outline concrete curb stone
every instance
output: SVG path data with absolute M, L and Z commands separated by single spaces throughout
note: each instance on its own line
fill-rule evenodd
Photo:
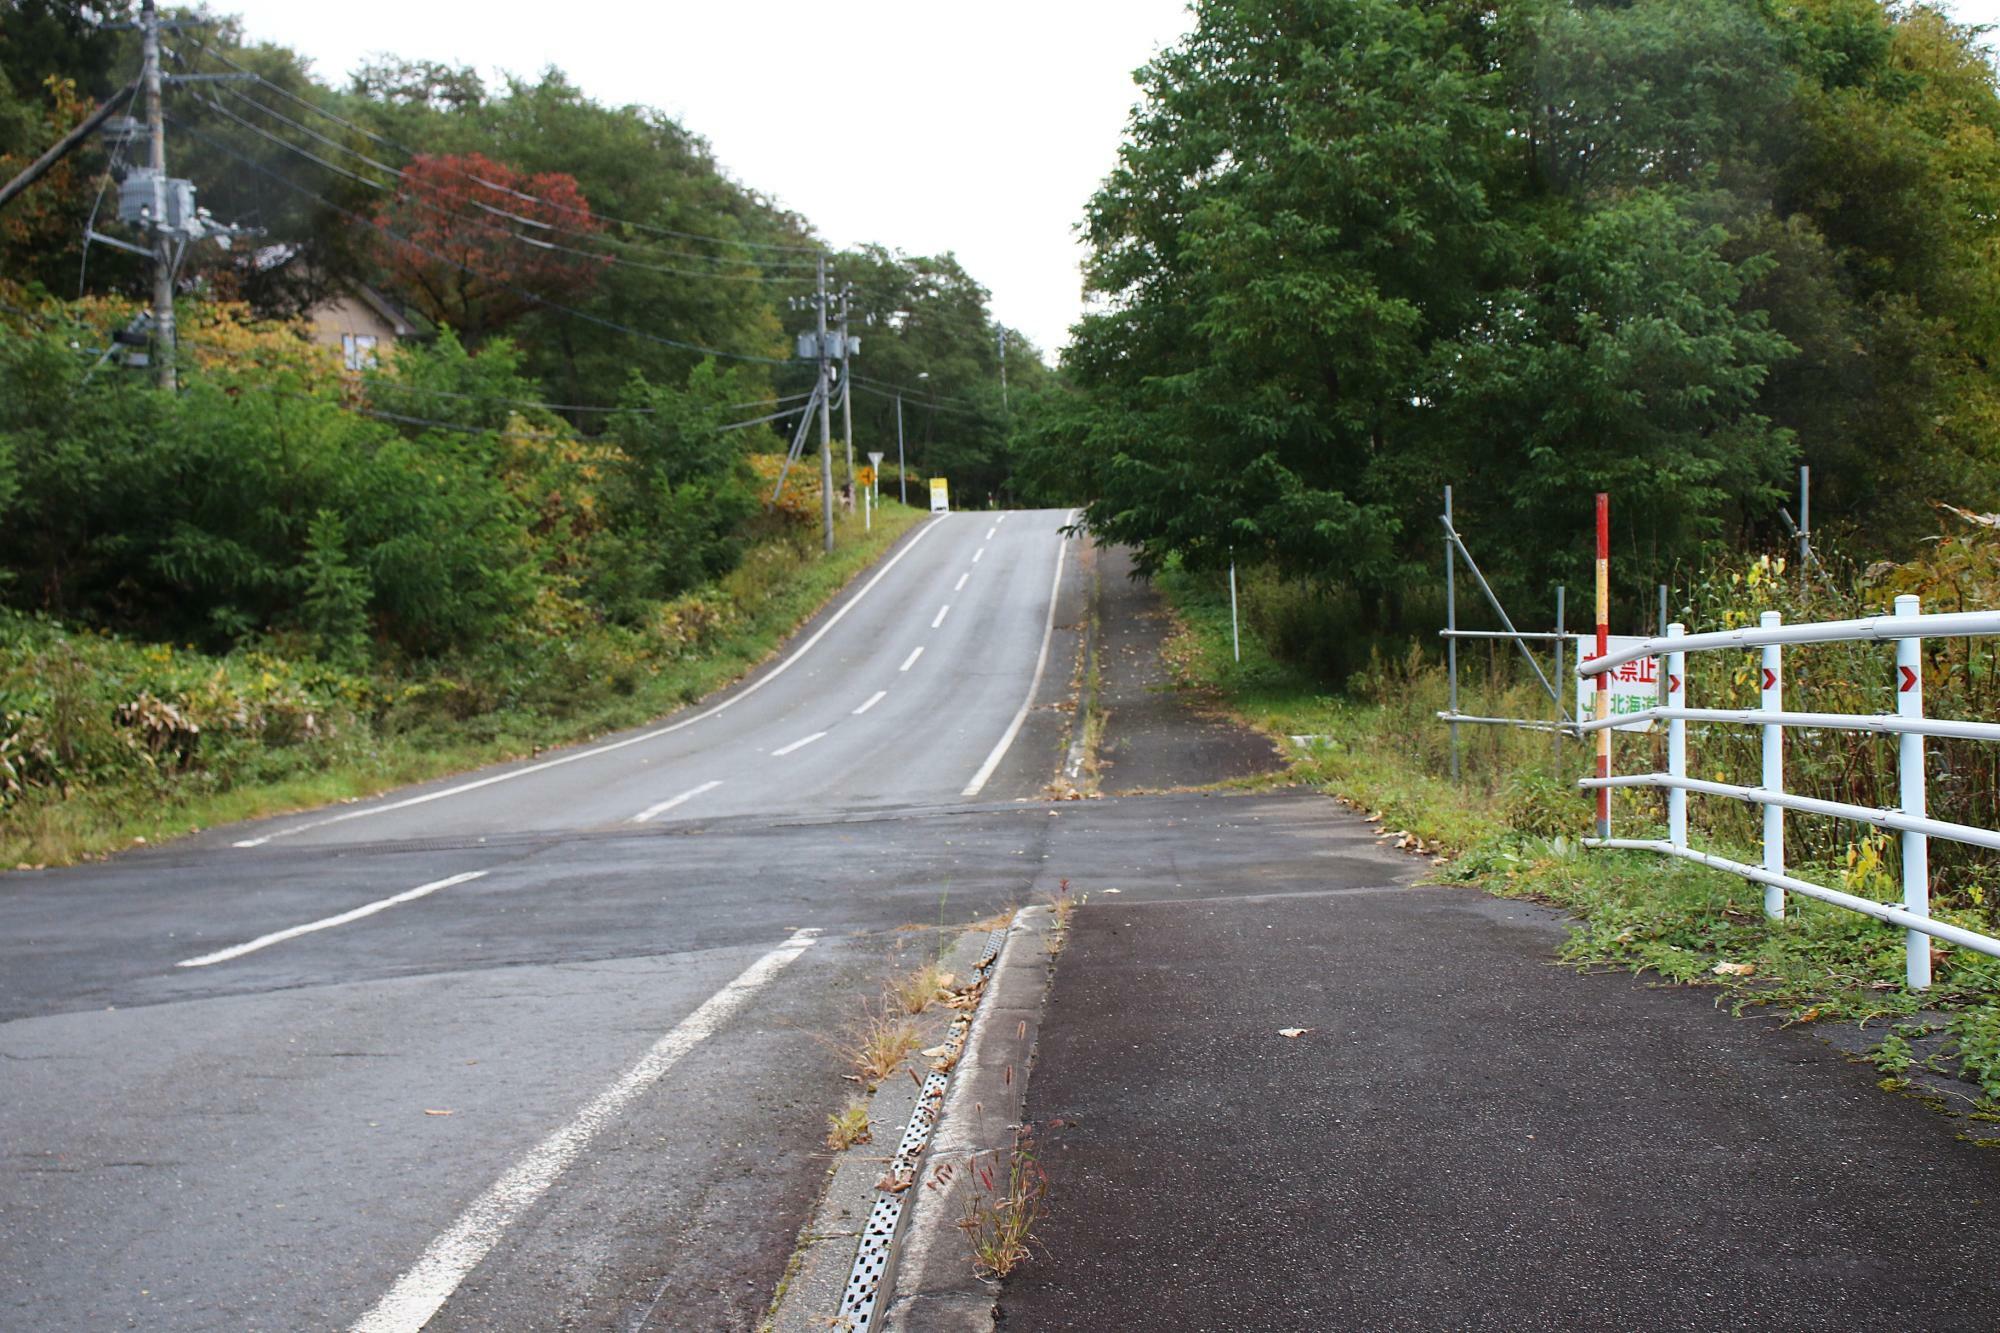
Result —
M 921 1165 L 918 1183 L 891 1258 L 892 1299 L 881 1324 L 886 1333 L 973 1333 L 994 1328 L 998 1286 L 977 1277 L 956 1224 L 963 1211 L 972 1158 L 990 1153 L 1003 1158 L 1015 1146 L 1039 1024 L 1052 972 L 1049 944 L 1055 916 L 1047 907 L 1023 908 L 1014 919 L 946 1098 L 945 1109 Z M 948 1183 L 937 1183 L 941 1165 L 950 1167 Z
M 775 1309 L 760 1326 L 764 1333 L 827 1333 L 830 1318 L 839 1305 L 853 1264 L 858 1241 L 889 1159 L 918 1099 L 919 1085 L 900 1072 L 882 1081 L 867 1101 L 872 1140 L 835 1155 L 824 1191 L 801 1235 Z M 941 965 L 958 978 L 970 977 L 991 932 L 976 928 L 962 933 Z M 924 1048 L 941 1040 L 951 1018 L 950 1011 L 935 1007 L 919 1020 Z

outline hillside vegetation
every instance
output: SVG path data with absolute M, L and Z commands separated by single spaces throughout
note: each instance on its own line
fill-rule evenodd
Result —
M 1348 597 L 1367 627 L 1402 630 L 1434 623 L 1412 592 L 1437 581 L 1439 490 L 1456 484 L 1460 518 L 1502 594 L 1540 607 L 1587 575 L 1593 492 L 1610 492 L 1622 604 L 1717 552 L 1771 541 L 1800 463 L 1813 466 L 1815 523 L 1863 556 L 1900 556 L 1932 531 L 1931 500 L 1990 510 L 2000 498 L 2000 106 L 1991 65 L 1972 32 L 1928 5 L 1840 0 L 1202 0 L 1192 34 L 1147 65 L 1118 164 L 1087 211 L 1088 283 L 1101 299 L 1064 356 L 1070 391 L 1041 404 L 1026 468 L 1084 501 L 1094 531 L 1137 548 L 1148 566 L 1263 565 Z
M 952 257 L 824 247 L 808 221 L 727 175 L 704 140 L 656 110 L 596 103 L 556 70 L 494 86 L 459 65 L 384 56 L 335 85 L 289 49 L 247 42 L 235 20 L 186 13 L 169 46 L 168 73 L 232 76 L 171 85 L 165 98 L 172 174 L 193 180 L 206 209 L 253 232 L 189 245 L 175 284 L 177 339 L 168 346 L 147 323 L 150 268 L 143 258 L 85 239 L 89 229 L 139 235 L 116 219 L 117 180 L 135 150 L 93 142 L 0 211 L 0 865 L 52 863 L 231 819 L 357 794 L 656 717 L 740 675 L 920 516 L 897 505 L 893 473 L 871 532 L 844 514 L 831 556 L 821 554 L 819 472 L 810 454 L 773 493 L 818 367 L 795 353 L 794 335 L 813 326 L 821 263 L 863 343 L 846 396 L 856 451 L 895 454 L 900 393 L 910 475 L 945 474 L 963 503 L 1010 490 L 1010 425 L 999 391 L 1003 337 L 1016 390 L 1032 392 L 1048 374 L 1027 340 L 991 320 L 985 291 Z M 0 1 L 0 178 L 11 176 L 138 71 L 135 5 Z M 317 324 L 335 301 L 394 314 L 406 336 L 340 347 Z M 152 370 L 171 351 L 179 384 L 162 392 Z M 835 484 L 849 483 L 837 420 Z

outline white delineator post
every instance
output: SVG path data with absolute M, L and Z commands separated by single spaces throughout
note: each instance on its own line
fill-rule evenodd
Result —
M 1240 663 L 1240 638 L 1238 622 L 1238 605 L 1235 563 L 1232 558 L 1229 569 L 1229 582 L 1231 607 L 1233 660 Z
M 1785 867 L 1783 809 L 1767 803 L 1763 807 L 1762 868 L 1775 874 L 1782 874 Z M 1768 722 L 1762 726 L 1762 767 L 1761 784 L 1765 792 L 1775 794 L 1783 791 L 1782 725 Z M 1761 649 L 1761 708 L 1769 713 L 1783 709 L 1782 652 L 1780 646 L 1772 644 Z M 1769 919 L 1782 919 L 1785 909 L 1784 890 L 1773 885 L 1765 885 L 1764 912 Z M 1781 613 L 1766 610 L 1761 616 L 1760 623 L 1763 628 L 1775 628 L 1782 623 Z
M 1686 723 L 1684 718 L 1674 717 L 1667 721 L 1667 759 L 1669 776 L 1677 780 L 1686 779 Z M 1677 786 L 1667 788 L 1669 841 L 1674 847 L 1687 847 L 1687 791 Z M 1685 652 L 1670 652 L 1665 655 L 1666 706 L 1672 710 L 1685 707 Z M 1671 639 L 1683 637 L 1685 626 L 1677 622 L 1666 626 L 1666 636 Z
M 1907 830 L 1900 835 L 1904 909 L 1914 915 L 1929 917 L 1928 878 L 1928 836 Z M 1899 737 L 1899 800 L 1902 813 L 1921 817 L 1926 814 L 1925 740 L 1921 735 L 1906 733 Z M 1896 639 L 1897 715 L 1902 718 L 1915 719 L 1924 717 L 1920 637 Z M 1911 929 L 1906 932 L 1906 984 L 1913 990 L 1929 989 L 1931 982 L 1931 936 Z M 1920 599 L 1913 595 L 1899 595 L 1894 601 L 1894 615 L 1914 617 L 1920 613 Z

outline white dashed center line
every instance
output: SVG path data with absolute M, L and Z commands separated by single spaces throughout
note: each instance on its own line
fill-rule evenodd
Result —
M 931 628 L 935 629 L 941 626 L 950 609 L 950 604 L 945 604 L 937 614 L 932 623 Z
M 180 968 L 202 967 L 230 960 L 303 935 L 343 925 L 378 913 L 392 906 L 418 899 L 440 890 L 483 877 L 486 871 L 464 873 L 428 883 L 336 915 L 262 936 L 248 942 L 177 963 Z
M 962 574 L 954 588 L 954 592 L 961 591 L 964 587 L 969 578 L 969 571 Z
M 823 731 L 808 736 L 771 752 L 772 757 L 782 757 L 794 752 L 824 737 L 827 733 Z
M 986 548 L 982 546 L 975 554 L 972 559 L 972 563 L 977 563 L 983 555 Z
M 993 539 L 997 531 L 997 525 L 994 527 L 989 529 L 985 539 L 989 541 Z
M 630 822 L 646 822 L 678 806 L 695 797 L 723 785 L 719 779 L 705 783 L 646 809 L 633 817 Z
M 908 672 L 924 651 L 923 645 L 917 646 L 899 668 L 901 672 Z
M 877 692 L 857 708 L 852 711 L 852 715 L 858 716 L 867 712 L 887 695 L 885 690 Z

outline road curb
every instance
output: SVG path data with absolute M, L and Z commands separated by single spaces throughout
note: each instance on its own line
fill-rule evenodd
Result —
M 1055 915 L 1045 906 L 1023 908 L 1015 916 L 968 1038 L 936 1129 L 920 1166 L 919 1183 L 894 1247 L 885 1285 L 893 1284 L 886 1314 L 878 1323 L 886 1333 L 982 1333 L 995 1327 L 998 1285 L 978 1278 L 958 1226 L 972 1174 L 965 1167 L 974 1157 L 1012 1152 L 1019 1131 L 1031 1061 L 1052 971 L 1049 946 Z
M 794 1253 L 770 1311 L 759 1326 L 763 1333 L 821 1333 L 830 1328 L 852 1331 L 859 1326 L 836 1315 L 848 1290 L 859 1247 L 883 1193 L 879 1183 L 894 1170 L 897 1141 L 917 1114 L 924 1098 L 918 1081 L 901 1070 L 884 1079 L 866 1099 L 873 1139 L 833 1155 L 826 1183 L 806 1225 L 801 1229 Z M 982 1009 L 998 959 L 984 957 L 997 930 L 981 927 L 962 932 L 940 962 L 945 970 L 968 980 L 980 975 L 982 962 L 986 963 L 986 981 L 980 992 Z M 923 1045 L 930 1046 L 947 1039 L 955 1014 L 941 1009 L 929 1013 L 921 1026 Z M 893 1267 L 884 1267 L 878 1287 L 886 1295 L 893 1280 Z M 894 1239 L 885 1262 L 893 1266 Z

